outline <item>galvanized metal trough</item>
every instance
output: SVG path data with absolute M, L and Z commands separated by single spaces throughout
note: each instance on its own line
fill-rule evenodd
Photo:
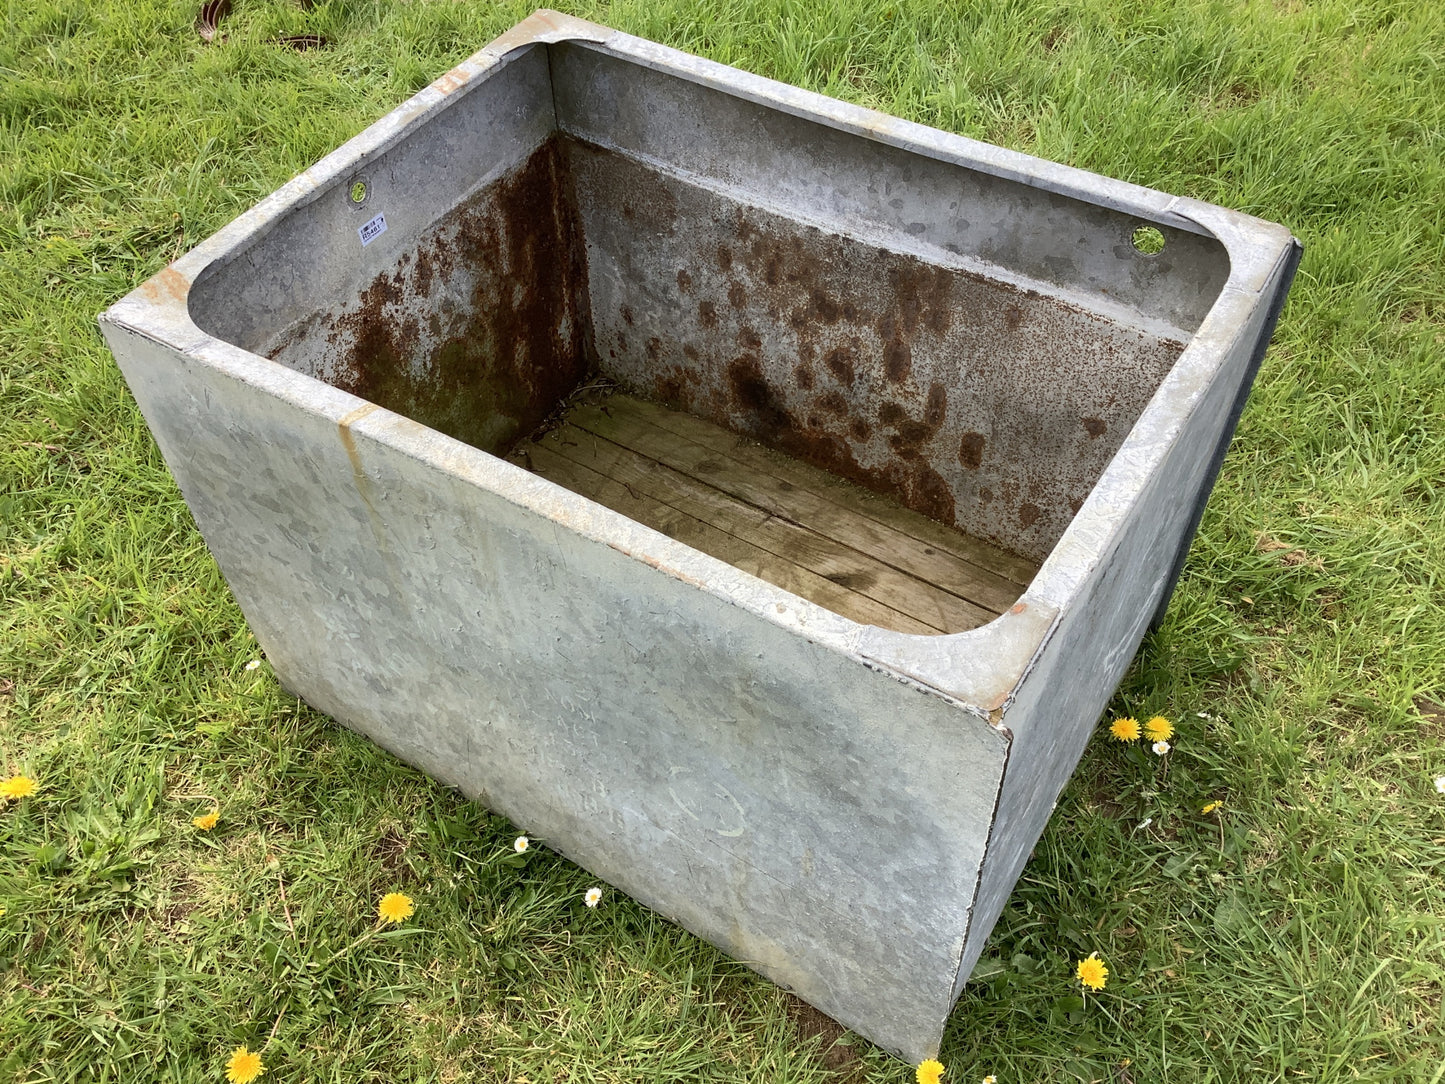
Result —
M 935 1054 L 945 1021 L 1065 783 L 1152 617 L 1163 610 L 1300 255 L 1283 227 L 878 115 L 545 10 L 532 16 L 124 298 L 100 318 L 107 338 L 199 525 L 280 680 L 299 697 L 545 839 L 548 844 L 888 1049 L 914 1061 Z

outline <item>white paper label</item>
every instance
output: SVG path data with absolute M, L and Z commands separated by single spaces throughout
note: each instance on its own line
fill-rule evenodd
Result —
M 378 214 L 358 229 L 358 231 L 363 247 L 370 244 L 376 238 L 386 231 L 387 227 L 383 214 Z

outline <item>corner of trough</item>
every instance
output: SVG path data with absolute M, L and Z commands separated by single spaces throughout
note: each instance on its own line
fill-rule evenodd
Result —
M 1251 294 L 1258 294 L 1269 288 L 1279 263 L 1302 245 L 1287 227 L 1248 214 L 1187 197 L 1177 197 L 1169 204 L 1169 211 L 1190 222 L 1223 245 L 1231 265 L 1227 287 Z
M 859 656 L 957 700 L 985 720 L 1008 741 L 1012 733 L 1003 721 L 1009 704 L 1055 627 L 1059 608 L 1025 594 L 1008 612 L 981 628 L 949 635 L 917 636 L 869 626 L 857 644 Z
M 145 336 L 183 349 L 201 334 L 192 321 L 189 310 L 189 297 L 194 278 L 182 269 L 186 256 L 178 262 L 168 265 L 113 303 L 96 317 L 103 330 L 110 326 L 124 328 Z
M 538 43 L 550 44 L 573 40 L 582 40 L 601 43 L 614 36 L 617 31 L 593 22 L 546 8 L 540 8 L 484 47 L 483 54 L 500 57 L 521 48 Z

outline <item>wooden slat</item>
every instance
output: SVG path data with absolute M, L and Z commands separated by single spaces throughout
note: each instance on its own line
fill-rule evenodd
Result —
M 871 519 L 881 525 L 925 543 L 929 547 L 951 555 L 1017 588 L 1014 598 L 1031 582 L 1039 567 L 1037 563 L 970 536 L 840 478 L 717 426 L 637 398 L 615 395 L 606 400 L 609 412 L 616 416 L 632 416 L 706 446 Z
M 565 427 L 536 444 L 524 445 L 510 457 L 534 472 L 671 537 L 852 620 L 908 633 L 928 635 L 943 631 L 841 585 L 686 513 L 682 510 L 641 493 L 637 487 L 597 471 L 559 452 L 569 438 Z M 592 441 L 597 439 L 573 429 L 571 432 Z
M 544 447 L 621 483 L 635 493 L 663 503 L 766 551 L 783 562 L 803 567 L 826 580 L 905 613 L 935 629 L 951 632 L 974 628 L 991 620 L 995 613 L 919 579 L 818 532 L 739 499 L 714 480 L 700 481 L 653 459 L 650 447 L 625 448 L 598 435 L 567 425 L 548 434 L 533 450 Z
M 996 615 L 1012 605 L 1022 593 L 1036 566 L 827 475 L 819 470 L 762 448 L 707 422 L 616 394 L 601 404 L 582 407 L 568 415 L 569 423 L 625 446 L 636 448 L 681 472 L 827 536 Z

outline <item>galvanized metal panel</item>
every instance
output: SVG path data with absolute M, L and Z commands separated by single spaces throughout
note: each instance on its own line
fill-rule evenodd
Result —
M 1186 220 L 1165 213 L 1169 197 L 1112 181 L 1113 192 L 1147 197 L 1124 211 L 1090 191 L 1088 199 L 1062 185 L 1039 185 L 1039 161 L 831 100 L 619 34 L 604 46 L 555 45 L 554 94 L 559 126 L 571 135 L 693 179 L 706 179 L 729 192 L 741 192 L 802 222 L 838 229 L 935 262 L 985 271 L 998 281 L 1035 286 L 1084 308 L 1106 311 L 1114 321 L 1178 339 L 1198 328 L 1229 269 L 1219 242 Z M 1161 230 L 1167 244 L 1156 256 L 1144 257 L 1129 241 L 1142 216 Z M 1081 170 L 1063 170 L 1071 178 L 1092 178 Z M 1001 157 L 1017 167 L 1001 176 Z
M 262 351 L 266 356 L 491 453 L 504 454 L 518 437 L 533 430 L 593 368 L 585 267 L 577 231 L 566 157 L 555 137 L 546 138 L 506 171 L 489 173 L 487 183 L 471 191 L 424 228 L 405 234 L 407 247 L 360 288 L 292 325 Z M 234 266 L 209 280 L 223 290 L 237 275 Z M 208 318 L 213 310 L 196 306 Z
M 1177 541 L 1182 530 L 1191 523 L 1197 479 L 1230 419 L 1238 383 L 1248 370 L 1260 327 L 1268 318 L 1268 306 L 1258 304 L 1259 294 L 1229 290 L 1223 301 L 1236 318 L 1218 333 L 1220 368 L 1195 396 L 1178 396 L 1170 403 L 1179 431 L 1154 462 L 1140 463 L 1147 480 L 1134 499 L 1114 509 L 1109 541 L 1077 591 L 1061 606 L 1057 625 L 1001 718 L 1012 735 L 1009 764 L 992 828 L 973 919 L 977 929 L 991 930 L 1104 710 L 1172 580 Z M 955 987 L 957 993 L 983 950 L 985 940 L 971 934 Z M 1288 283 L 1288 253 L 1260 294 L 1269 298 Z
M 473 192 L 528 158 L 555 127 L 546 48 L 532 47 L 491 63 L 491 78 L 461 85 L 447 96 L 425 90 L 405 117 L 391 117 L 360 138 L 352 153 L 334 155 L 294 182 L 283 229 L 256 226 L 238 233 L 236 247 L 207 262 L 196 277 L 191 307 L 208 331 L 247 350 L 267 356 L 311 330 L 319 319 L 360 295 L 415 247 L 416 237 Z M 389 227 L 373 243 L 363 245 L 356 230 L 380 213 Z M 349 196 L 354 181 L 366 184 L 366 198 L 358 205 Z M 323 171 L 333 175 L 324 187 L 308 175 Z
M 168 350 L 112 325 L 107 334 L 146 416 L 162 420 L 160 443 L 207 540 L 279 678 L 295 694 L 431 774 L 498 810 L 601 877 L 846 1021 L 873 1005 L 861 1026 L 896 1049 L 923 1049 L 944 1020 L 983 849 L 983 835 L 1002 773 L 1006 738 L 983 720 L 961 717 L 948 698 L 859 663 L 753 611 L 790 605 L 787 594 L 762 584 L 744 601 L 703 590 L 717 563 L 596 506 L 577 509 L 547 482 L 338 391 L 310 389 L 277 365 L 269 372 L 219 356 L 204 365 L 178 364 Z M 629 542 L 645 544 L 667 562 L 659 569 L 633 556 Z M 880 976 L 905 977 L 879 1002 Z

